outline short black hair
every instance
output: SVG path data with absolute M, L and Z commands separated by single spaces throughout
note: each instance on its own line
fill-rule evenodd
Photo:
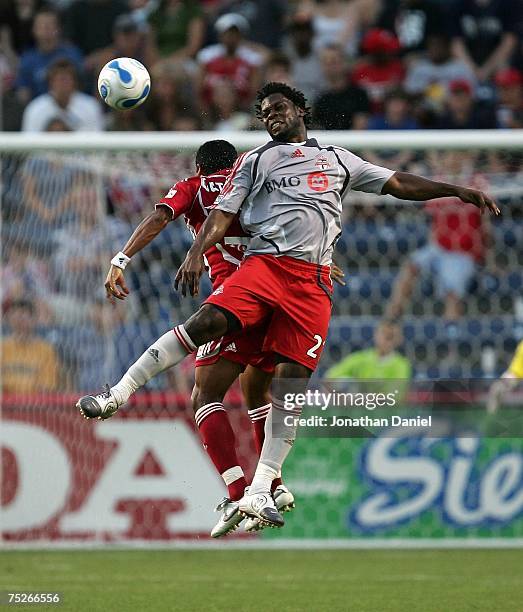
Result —
M 311 108 L 307 105 L 307 101 L 303 92 L 284 83 L 270 82 L 265 85 L 257 92 L 255 108 L 256 117 L 261 120 L 261 103 L 268 96 L 279 93 L 292 102 L 298 107 L 305 111 L 304 120 L 306 127 L 309 123 L 311 118 Z
M 196 154 L 195 162 L 200 168 L 201 174 L 211 174 L 225 168 L 230 168 L 234 163 L 238 156 L 236 149 L 231 143 L 225 140 L 212 140 L 206 142 L 200 146 Z

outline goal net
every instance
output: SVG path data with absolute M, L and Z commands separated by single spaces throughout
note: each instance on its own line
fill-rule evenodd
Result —
M 225 492 L 197 438 L 189 400 L 194 374 L 191 360 L 151 381 L 127 409 L 110 422 L 84 422 L 73 407 L 78 396 L 117 379 L 154 339 L 196 311 L 201 299 L 183 298 L 173 290 L 174 275 L 193 239 L 181 219 L 169 225 L 126 269 L 129 298 L 113 307 L 105 300 L 104 281 L 112 255 L 121 249 L 137 224 L 176 181 L 194 173 L 194 152 L 206 140 L 216 138 L 216 133 L 4 135 L 0 143 L 2 211 L 2 439 L 1 523 L 4 543 L 64 541 L 167 541 L 206 536 L 215 519 L 211 509 Z M 523 133 L 516 131 L 418 133 L 320 133 L 319 142 L 344 146 L 377 164 L 443 181 L 478 187 L 494 196 L 503 212 L 501 218 L 477 215 L 450 197 L 427 204 L 352 192 L 344 202 L 342 235 L 336 246 L 336 261 L 346 274 L 347 285 L 336 287 L 329 336 L 319 370 L 320 376 L 350 353 L 372 347 L 376 326 L 388 312 L 399 279 L 414 267 L 409 295 L 399 300 L 400 310 L 394 314 L 402 329 L 401 353 L 411 362 L 414 380 L 492 378 L 504 372 L 523 333 L 523 206 Z M 456 439 L 402 447 L 380 438 L 371 440 L 309 439 L 298 442 L 286 465 L 287 481 L 298 496 L 298 508 L 284 532 L 260 537 L 323 538 L 507 538 L 523 537 L 521 482 L 519 492 L 493 479 L 496 461 L 514 476 L 523 470 L 521 439 L 476 439 L 467 445 Z M 243 464 L 251 472 L 256 462 L 251 430 L 237 386 L 227 398 Z M 220 134 L 243 151 L 266 141 L 262 133 Z M 398 484 L 393 477 L 397 453 L 412 457 L 413 469 L 406 483 Z M 433 253 L 438 248 L 461 256 L 444 264 Z M 449 478 L 466 459 L 469 478 Z M 497 494 L 490 507 L 484 498 L 489 486 Z M 438 482 L 417 473 L 424 465 Z M 390 476 L 375 469 L 381 460 Z M 211 287 L 203 278 L 203 297 Z M 422 497 L 424 487 L 434 495 Z

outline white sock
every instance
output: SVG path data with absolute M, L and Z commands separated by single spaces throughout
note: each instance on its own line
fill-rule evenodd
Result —
M 249 494 L 258 493 L 266 493 L 270 492 L 272 480 L 281 475 L 281 469 L 284 462 L 293 445 L 296 435 L 297 426 L 291 425 L 284 425 L 283 416 L 295 413 L 287 410 L 281 410 L 279 414 L 274 412 L 280 409 L 273 405 L 266 419 L 265 426 L 265 437 L 258 465 L 249 490 Z M 278 437 L 273 437 L 273 418 L 274 414 L 278 414 Z
M 181 324 L 156 340 L 130 367 L 121 379 L 111 390 L 119 406 L 125 403 L 134 392 L 155 376 L 182 361 L 188 354 L 194 352 L 197 348 Z

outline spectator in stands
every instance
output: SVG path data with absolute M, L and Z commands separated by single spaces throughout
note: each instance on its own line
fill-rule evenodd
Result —
M 17 300 L 8 305 L 5 313 L 9 334 L 2 342 L 2 391 L 10 393 L 25 393 L 48 392 L 57 390 L 59 381 L 60 364 L 53 346 L 45 340 L 37 336 L 35 328 L 36 324 L 34 303 L 28 300 Z
M 139 107 L 130 112 L 123 112 L 116 110 L 110 110 L 106 116 L 106 131 L 154 131 L 157 129 L 147 117 L 146 110 L 144 107 Z
M 399 89 L 388 94 L 385 103 L 383 113 L 372 117 L 369 121 L 368 128 L 372 130 L 410 130 L 418 128 L 418 124 L 412 116 L 412 110 L 409 97 L 403 90 Z
M 241 15 L 247 20 L 250 30 L 250 40 L 259 45 L 272 49 L 279 49 L 281 46 L 286 18 L 291 0 L 225 0 L 220 3 L 219 15 L 226 13 L 236 13 Z
M 69 59 L 81 71 L 82 55 L 78 48 L 62 40 L 59 18 L 57 13 L 49 9 L 42 9 L 35 16 L 33 27 L 33 32 L 35 40 L 35 46 L 22 54 L 17 77 L 16 85 L 20 99 L 25 103 L 36 96 L 46 93 L 47 89 L 47 70 L 57 59 Z
M 462 60 L 452 57 L 450 37 L 445 33 L 440 34 L 432 34 L 427 37 L 426 52 L 423 56 L 415 60 L 410 64 L 404 86 L 408 94 L 419 96 L 423 96 L 423 102 L 436 113 L 443 113 L 444 103 L 448 95 L 450 83 L 459 80 L 469 82 L 473 88 L 475 81 L 475 75 L 469 66 Z
M 291 63 L 288 57 L 284 53 L 276 51 L 271 54 L 268 59 L 265 67 L 264 76 L 264 82 L 276 82 L 285 83 L 294 86 L 290 72 L 291 68 Z
M 497 119 L 497 126 L 500 128 L 513 129 L 519 129 L 523 128 L 523 74 L 518 70 L 514 68 L 507 68 L 498 72 L 495 77 L 498 101 L 496 109 Z
M 36 12 L 40 9 L 41 0 L 15 0 L 14 2 L 4 3 L 0 8 L 0 50 L 3 52 L 11 67 L 16 67 L 18 60 L 18 56 L 35 44 L 33 33 L 33 23 Z
M 49 92 L 36 97 L 26 108 L 23 116 L 22 131 L 35 132 L 46 131 L 51 120 L 59 118 L 73 131 L 101 131 L 104 126 L 100 103 L 93 97 L 78 91 L 78 79 L 74 64 L 68 60 L 62 59 L 57 61 L 49 67 L 48 76 Z
M 308 15 L 312 18 L 315 35 L 315 44 L 318 49 L 331 45 L 339 45 L 346 54 L 353 55 L 357 48 L 357 28 L 360 22 L 357 15 L 358 5 L 362 2 L 353 2 L 349 3 L 342 0 L 306 0 L 298 7 L 298 13 Z
M 105 215 L 99 197 L 99 190 L 93 176 L 89 177 L 86 172 L 84 184 L 79 185 L 70 191 L 69 196 L 70 206 L 78 210 L 74 222 L 65 223 L 51 234 L 54 247 L 51 259 L 51 274 L 56 290 L 61 295 L 60 310 L 63 319 L 68 318 L 71 322 L 80 321 L 96 298 L 92 290 L 102 274 L 102 266 L 107 259 L 110 237 L 117 234 L 120 221 Z
M 208 112 L 213 97 L 212 92 L 213 88 L 217 83 L 224 82 L 234 89 L 244 110 L 250 109 L 253 96 L 260 83 L 260 69 L 264 60 L 262 55 L 245 44 L 244 37 L 248 29 L 248 23 L 241 15 L 229 13 L 219 17 L 214 26 L 219 36 L 220 43 L 202 49 L 197 56 L 197 60 L 200 66 L 200 70 L 197 81 L 197 88 L 199 92 L 200 103 L 203 110 Z
M 47 261 L 38 257 L 34 254 L 29 242 L 24 243 L 18 240 L 4 240 L 3 251 L 3 265 L 0 271 L 2 291 L 2 307 L 19 300 L 30 298 L 35 307 L 35 316 L 38 324 L 47 324 L 51 322 L 52 316 L 49 300 L 53 290 Z
M 474 98 L 472 85 L 469 81 L 462 79 L 453 80 L 449 85 L 449 95 L 446 103 L 446 107 L 445 111 L 437 123 L 437 127 L 444 129 L 486 129 L 495 127 L 495 117 L 492 109 L 489 105 L 477 103 Z
M 347 63 L 342 48 L 338 45 L 331 45 L 324 48 L 321 52 L 321 63 L 323 76 L 328 86 L 321 92 L 313 107 L 313 119 L 316 126 L 321 129 L 365 129 L 370 108 L 369 100 L 365 90 L 349 83 L 347 73 Z
M 375 28 L 368 31 L 363 38 L 361 46 L 365 57 L 356 63 L 352 71 L 352 83 L 365 89 L 371 102 L 372 112 L 380 112 L 383 107 L 383 101 L 389 92 L 401 86 L 405 75 L 405 68 L 401 60 L 397 57 L 400 50 L 399 42 L 395 35 L 385 30 Z
M 464 204 L 455 198 L 450 197 L 429 201 L 425 208 L 431 219 L 431 233 L 428 243 L 411 254 L 407 262 L 402 266 L 385 313 L 386 318 L 395 320 L 400 316 L 409 301 L 419 274 L 430 275 L 434 283 L 436 294 L 444 300 L 444 318 L 449 324 L 453 324 L 461 317 L 463 310 L 462 302 L 476 269 L 476 265 L 486 259 L 487 229 L 478 208 L 469 204 Z M 469 164 L 473 166 L 473 160 L 462 152 L 455 153 L 451 152 L 439 157 L 439 168 L 449 180 L 451 174 L 459 176 L 460 181 L 485 190 L 484 180 L 480 176 L 471 175 L 467 168 Z
M 154 86 L 148 99 L 144 105 L 145 112 L 148 120 L 153 126 L 153 130 L 167 131 L 172 130 L 175 120 L 192 105 L 193 95 L 190 80 L 180 63 L 171 63 L 161 62 L 152 69 L 151 76 Z
M 153 40 L 147 30 L 140 30 L 138 23 L 133 19 L 131 15 L 126 13 L 118 16 L 114 22 L 112 43 L 108 46 L 97 50 L 92 53 L 86 58 L 85 67 L 93 83 L 96 82 L 97 76 L 102 67 L 112 59 L 119 57 L 131 57 L 143 63 L 144 65 L 149 67 L 154 65 L 157 59 L 157 51 Z
M 448 12 L 439 0 L 388 0 L 381 2 L 380 10 L 375 21 L 375 26 L 395 33 L 399 41 L 403 54 L 418 53 L 426 49 L 429 36 L 445 34 L 450 26 Z
M 521 5 L 518 1 L 514 3 L 504 0 L 459 0 L 455 5 L 453 50 L 456 57 L 464 61 L 474 72 L 479 83 L 488 81 L 496 71 L 508 63 L 517 46 L 516 28 L 521 16 Z
M 52 246 L 50 239 L 52 232 L 75 219 L 83 203 L 73 196 L 92 181 L 92 177 L 77 160 L 73 155 L 41 154 L 28 155 L 7 184 L 4 192 L 3 213 L 9 216 L 9 223 L 5 223 L 3 229 L 6 240 L 20 240 L 32 244 L 34 253 L 43 256 L 48 256 Z M 47 129 L 52 127 L 56 119 L 52 118 Z
M 293 85 L 303 92 L 308 100 L 312 101 L 316 99 L 320 92 L 326 88 L 326 83 L 323 74 L 319 54 L 314 45 L 314 31 L 312 17 L 298 14 L 291 20 L 288 30 L 288 36 L 284 45 L 284 51 L 291 63 L 290 77 Z
M 251 122 L 251 118 L 250 114 L 239 110 L 240 104 L 237 93 L 224 81 L 216 83 L 212 90 L 211 117 L 213 120 L 212 129 L 218 131 L 233 131 L 244 130 L 248 128 Z
M 161 0 L 157 9 L 150 15 L 149 20 L 155 34 L 157 46 L 161 57 L 175 59 L 194 58 L 203 45 L 205 37 L 205 24 L 203 11 L 199 3 L 191 0 Z
M 118 16 L 129 11 L 127 0 L 77 0 L 71 4 L 65 16 L 65 32 L 69 39 L 78 46 L 86 56 L 98 49 L 106 47 L 111 44 L 113 35 L 113 26 Z
M 403 342 L 402 332 L 399 324 L 384 319 L 376 328 L 374 332 L 374 347 L 354 352 L 348 355 L 325 372 L 325 379 L 338 379 L 369 380 L 376 381 L 376 388 L 372 391 L 386 393 L 381 381 L 392 380 L 394 389 L 400 391 L 400 395 L 404 396 L 408 388 L 409 382 L 412 376 L 412 368 L 409 360 L 396 350 Z
M 407 130 L 417 129 L 419 127 L 417 122 L 412 115 L 412 107 L 411 102 L 407 94 L 403 90 L 399 89 L 388 94 L 385 100 L 383 113 L 371 117 L 368 123 L 368 129 L 377 130 L 392 130 L 396 129 Z M 366 151 L 364 157 L 374 164 L 406 170 L 408 171 L 410 162 L 414 159 L 415 155 L 414 151 L 408 149 L 400 150 L 389 150 L 383 149 L 379 151 Z

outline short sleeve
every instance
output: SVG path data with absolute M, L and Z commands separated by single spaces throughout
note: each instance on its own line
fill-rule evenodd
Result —
M 523 341 L 519 343 L 516 352 L 508 369 L 508 370 L 518 378 L 523 378 Z
M 165 206 L 171 210 L 174 219 L 185 213 L 191 208 L 195 195 L 193 185 L 186 179 L 175 184 L 164 197 L 158 201 L 155 207 Z
M 379 166 L 373 164 L 364 160 L 348 151 L 344 150 L 343 158 L 346 164 L 350 174 L 350 188 L 356 191 L 361 191 L 369 193 L 381 194 L 383 187 L 395 172 L 389 169 Z
M 245 199 L 250 192 L 253 184 L 253 166 L 256 156 L 248 153 L 243 153 L 237 160 L 218 197 L 215 202 L 215 208 L 224 212 L 237 213 L 240 209 Z

